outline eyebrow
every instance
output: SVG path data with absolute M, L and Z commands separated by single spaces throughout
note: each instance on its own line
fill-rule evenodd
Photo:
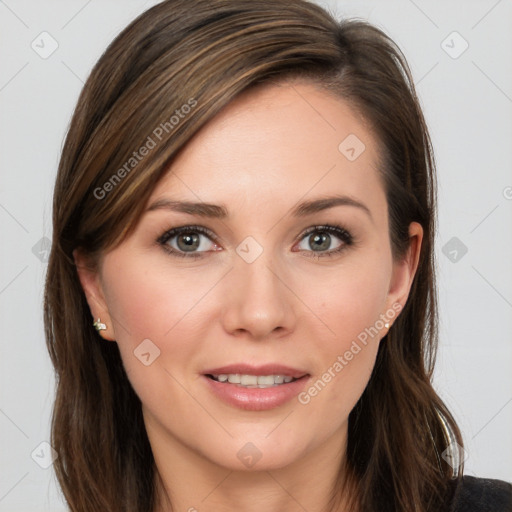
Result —
M 162 209 L 204 217 L 220 219 L 225 219 L 229 217 L 228 211 L 224 205 L 219 205 L 201 202 L 178 201 L 165 198 L 152 203 L 146 211 L 148 212 Z M 365 204 L 349 196 L 337 195 L 303 202 L 298 205 L 292 210 L 291 215 L 295 217 L 304 217 L 338 206 L 348 206 L 355 207 L 365 212 L 373 222 L 371 211 Z

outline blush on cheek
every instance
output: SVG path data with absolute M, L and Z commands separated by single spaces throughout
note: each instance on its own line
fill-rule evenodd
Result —
M 133 345 L 132 349 L 145 339 L 159 338 L 172 327 L 172 312 L 176 310 L 176 305 L 169 301 L 174 297 L 177 304 L 179 301 L 178 297 L 167 290 L 165 297 L 159 288 L 162 284 L 154 284 L 151 279 L 147 278 L 140 268 L 133 268 L 129 265 L 129 261 L 123 265 L 118 264 L 117 258 L 112 257 L 105 266 L 105 273 L 107 277 L 105 285 L 105 297 L 116 333 L 118 343 Z
M 348 415 L 364 391 L 372 373 L 382 334 L 378 321 L 383 307 L 385 295 L 378 285 L 370 286 L 370 279 L 365 287 L 350 286 L 347 282 L 332 290 L 331 299 L 326 302 L 329 306 L 328 310 L 324 309 L 322 318 L 336 336 L 325 335 L 317 350 L 323 354 L 323 367 L 315 377 L 323 382 L 329 381 L 321 393 L 324 395 L 326 410 L 331 410 L 338 418 Z M 322 388 L 322 382 L 317 386 Z
M 338 302 L 339 306 L 335 307 L 331 305 L 328 311 L 324 310 L 323 319 L 335 336 L 325 336 L 327 342 L 331 347 L 331 353 L 342 354 L 346 351 L 350 351 L 352 346 L 359 344 L 362 348 L 367 343 L 375 343 L 380 339 L 382 326 L 379 321 L 379 315 L 385 312 L 382 308 L 385 306 L 380 294 L 366 294 L 363 299 L 356 296 L 346 297 L 342 300 Z M 352 349 L 357 352 L 357 345 Z

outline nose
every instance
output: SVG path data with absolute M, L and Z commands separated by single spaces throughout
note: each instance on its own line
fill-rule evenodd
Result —
M 291 278 L 281 264 L 277 265 L 272 260 L 270 250 L 265 250 L 251 263 L 236 255 L 233 268 L 229 273 L 223 283 L 222 300 L 224 304 L 222 308 L 222 320 L 225 331 L 236 336 L 256 340 L 263 340 L 282 337 L 293 331 L 297 315 L 295 309 L 300 303 L 294 295 L 289 282 Z

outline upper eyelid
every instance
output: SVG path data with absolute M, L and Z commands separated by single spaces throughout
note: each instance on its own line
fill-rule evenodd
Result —
M 193 232 L 195 231 L 203 235 L 211 237 L 212 241 L 217 241 L 219 238 L 214 232 L 207 228 L 203 226 L 189 225 L 180 226 L 174 227 L 165 231 L 157 240 L 162 240 L 166 239 L 168 240 L 177 236 L 183 232 Z

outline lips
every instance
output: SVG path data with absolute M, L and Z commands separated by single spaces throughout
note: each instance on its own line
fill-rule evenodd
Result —
M 253 366 L 245 364 L 233 364 L 206 370 L 203 374 L 203 379 L 211 393 L 226 403 L 240 409 L 259 411 L 272 409 L 285 404 L 302 391 L 311 376 L 303 370 L 289 367 L 278 364 L 268 364 L 257 366 Z

